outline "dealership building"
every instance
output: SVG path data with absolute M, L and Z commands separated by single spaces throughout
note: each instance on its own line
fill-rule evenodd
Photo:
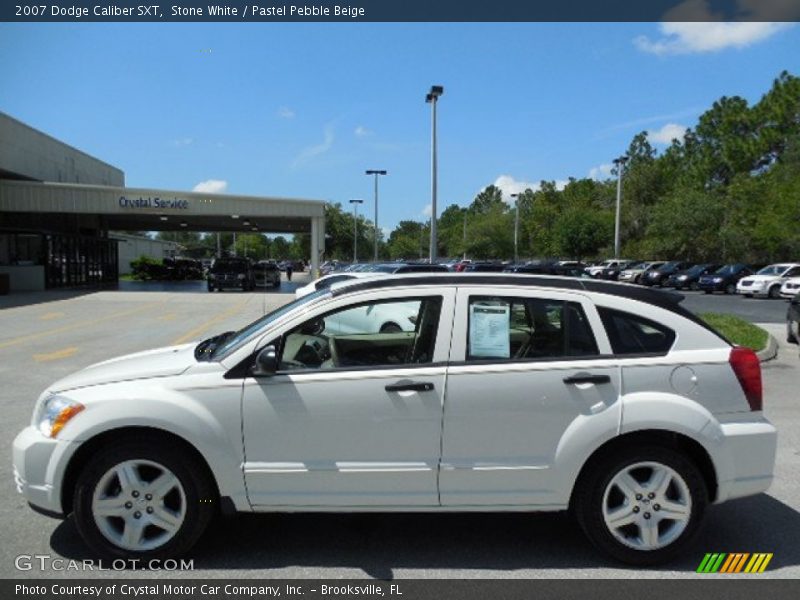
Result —
M 120 240 L 109 231 L 183 231 L 298 234 L 305 233 L 311 236 L 311 270 L 316 273 L 324 247 L 324 201 L 177 191 L 126 187 L 123 171 L 0 112 L 0 276 L 8 276 L 11 291 L 38 290 L 117 282 Z

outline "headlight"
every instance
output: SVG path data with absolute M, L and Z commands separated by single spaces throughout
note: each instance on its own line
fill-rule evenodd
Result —
M 677 279 L 683 281 L 687 279 L 687 276 L 685 275 L 680 275 L 682 276 L 678 276 Z
M 720 283 L 724 280 L 720 277 L 715 277 L 714 279 L 713 277 L 713 282 L 716 283 Z
M 73 417 L 85 409 L 85 407 L 79 403 L 60 396 L 55 395 L 50 397 L 44 401 L 39 409 L 35 423 L 40 432 L 47 437 L 54 438 Z
M 244 280 L 246 277 L 247 276 L 243 273 L 239 273 L 238 275 L 237 273 L 237 279 L 240 280 Z

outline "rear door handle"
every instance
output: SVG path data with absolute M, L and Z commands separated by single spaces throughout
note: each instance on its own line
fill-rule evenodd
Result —
M 588 374 L 584 375 L 577 375 L 564 378 L 563 381 L 566 384 L 577 384 L 590 383 L 597 384 L 610 383 L 611 380 L 609 375 L 597 375 Z
M 429 382 L 400 382 L 393 384 L 389 384 L 385 386 L 385 390 L 389 392 L 412 391 L 432 391 L 434 388 L 434 384 Z

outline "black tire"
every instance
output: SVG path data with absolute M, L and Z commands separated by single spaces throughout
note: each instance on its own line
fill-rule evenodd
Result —
M 175 557 L 184 554 L 194 545 L 204 532 L 215 513 L 218 504 L 216 492 L 205 467 L 182 446 L 173 442 L 155 437 L 147 437 L 138 439 L 125 438 L 95 454 L 84 467 L 77 480 L 74 495 L 74 513 L 77 529 L 89 547 L 103 557 L 114 559 L 137 559 L 145 561 Z M 177 478 L 183 489 L 186 505 L 184 519 L 176 533 L 162 545 L 142 552 L 125 549 L 114 544 L 102 533 L 95 520 L 92 510 L 93 495 L 98 484 L 107 472 L 115 466 L 133 460 L 151 461 L 169 469 Z
M 699 469 L 688 457 L 670 448 L 656 445 L 634 447 L 609 453 L 587 465 L 576 487 L 573 499 L 573 508 L 581 528 L 596 547 L 621 562 L 641 566 L 661 564 L 675 558 L 691 541 L 697 532 L 708 501 L 708 490 Z M 656 463 L 668 467 L 680 476 L 685 484 L 691 499 L 691 510 L 685 528 L 675 540 L 665 546 L 651 550 L 637 550 L 617 539 L 606 524 L 603 512 L 603 505 L 606 489 L 617 474 L 626 468 L 643 462 Z M 645 513 L 636 512 L 644 517 Z
M 732 283 L 730 283 L 726 285 L 725 289 L 725 293 L 729 295 L 734 295 L 736 292 L 736 286 Z
M 209 285 L 207 288 L 208 292 L 212 292 L 214 291 L 214 287 Z
M 698 291 L 699 289 L 699 284 L 696 282 L 692 282 L 689 287 L 690 287 L 690 290 L 694 291 Z
M 713 293 L 712 290 L 703 290 L 705 294 L 711 294 Z
M 393 322 L 387 322 L 382 325 L 380 329 L 380 333 L 397 333 L 402 332 L 402 328 L 397 324 Z
M 778 299 L 780 296 L 780 285 L 774 285 L 768 289 L 768 298 L 771 299 Z

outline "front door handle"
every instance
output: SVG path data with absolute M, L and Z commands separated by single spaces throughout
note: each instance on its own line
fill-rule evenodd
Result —
M 610 383 L 611 380 L 609 375 L 597 375 L 588 374 L 584 375 L 577 375 L 564 378 L 563 381 L 566 384 L 577 384 L 590 383 L 597 384 Z
M 389 392 L 412 391 L 432 391 L 434 388 L 434 384 L 429 382 L 399 382 L 392 384 L 387 384 L 384 389 Z

